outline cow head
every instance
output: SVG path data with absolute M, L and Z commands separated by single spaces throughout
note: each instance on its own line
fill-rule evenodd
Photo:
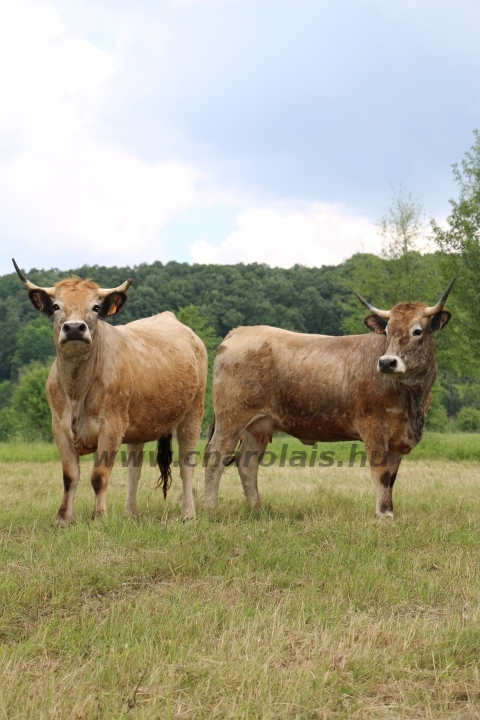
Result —
M 131 283 L 131 278 L 117 288 L 103 289 L 90 280 L 84 280 L 74 277 L 63 280 L 50 287 L 39 287 L 30 282 L 13 259 L 16 271 L 28 291 L 30 299 L 36 309 L 48 316 L 54 316 L 54 340 L 58 351 L 69 356 L 82 355 L 90 350 L 96 338 L 98 321 L 119 311 L 127 299 L 126 291 Z
M 401 377 L 413 376 L 426 371 L 434 357 L 435 349 L 434 333 L 444 328 L 451 318 L 451 313 L 443 309 L 455 278 L 450 283 L 437 304 L 431 308 L 424 303 L 405 302 L 397 304 L 390 310 L 378 310 L 359 295 L 355 293 L 359 299 L 372 314 L 364 319 L 366 326 L 375 333 L 386 334 L 388 342 L 385 354 L 380 357 L 377 364 L 378 371 L 383 373 L 397 375 Z

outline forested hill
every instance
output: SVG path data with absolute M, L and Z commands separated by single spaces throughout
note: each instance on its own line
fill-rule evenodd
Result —
M 83 278 L 89 277 L 103 287 L 115 287 L 129 277 L 133 279 L 128 301 L 120 314 L 111 319 L 115 323 L 125 323 L 166 310 L 176 312 L 181 308 L 194 304 L 207 324 L 214 328 L 216 336 L 222 337 L 232 328 L 242 324 L 269 324 L 294 330 L 317 333 L 338 334 L 342 333 L 342 318 L 341 301 L 344 291 L 336 268 L 312 268 L 298 267 L 286 270 L 256 264 L 227 266 L 153 262 L 133 267 L 116 267 L 86 266 L 66 272 L 28 270 L 28 278 L 38 285 L 50 286 L 60 279 L 75 274 Z M 0 346 L 0 380 L 13 379 L 20 366 L 31 360 L 45 360 L 47 333 L 42 334 L 41 324 L 46 329 L 52 322 L 40 318 L 33 307 L 18 276 L 14 273 L 0 277 L 0 330 L 3 338 L 9 339 Z M 22 328 L 33 321 L 36 329 L 30 335 L 29 348 L 18 347 L 18 339 L 22 340 Z M 43 345 L 37 348 L 37 356 L 31 342 Z M 49 354 L 55 353 L 52 344 Z
M 17 259 L 31 281 L 42 286 L 51 286 L 60 279 L 73 275 L 94 280 L 102 287 L 115 287 L 131 276 L 133 283 L 128 292 L 129 299 L 119 315 L 110 319 L 114 324 L 125 323 L 166 310 L 174 312 L 203 338 L 209 351 L 211 369 L 216 346 L 229 330 L 239 325 L 267 324 L 296 331 L 334 335 L 366 332 L 363 322 L 366 312 L 353 293 L 355 289 L 378 307 L 390 307 L 399 301 L 420 300 L 434 305 L 446 285 L 441 253 L 425 254 L 410 252 L 398 259 L 384 259 L 368 254 L 357 254 L 340 265 L 315 268 L 298 266 L 288 269 L 272 268 L 265 265 L 192 265 L 177 262 L 144 264 L 133 267 L 86 266 L 66 271 L 29 269 L 23 257 Z M 13 272 L 0 278 L 0 331 L 3 341 L 0 345 L 0 439 L 21 433 L 33 438 L 36 431 L 21 430 L 19 423 L 31 412 L 33 419 L 30 425 L 39 427 L 45 437 L 50 422 L 48 409 L 44 401 L 44 382 L 54 353 L 52 321 L 35 312 L 19 277 Z M 476 408 L 480 428 L 480 388 L 465 369 L 465 351 L 459 343 L 455 323 L 455 292 L 452 292 L 448 307 L 454 311 L 454 320 L 438 337 L 438 355 L 441 377 L 434 404 L 442 415 L 439 423 L 446 428 L 448 415 L 453 418 L 465 404 Z M 210 371 L 205 420 L 207 424 L 211 411 L 211 376 Z M 35 412 L 31 401 L 33 395 L 42 395 L 44 405 Z
M 340 301 L 343 295 L 338 269 L 333 267 L 309 268 L 299 266 L 286 270 L 257 264 L 245 265 L 195 265 L 173 262 L 165 264 L 156 261 L 150 265 L 144 264 L 134 267 L 118 267 L 86 266 L 66 272 L 28 270 L 28 278 L 38 285 L 52 285 L 61 278 L 74 274 L 84 278 L 89 277 L 103 287 L 114 287 L 130 276 L 133 280 L 127 303 L 115 322 L 124 323 L 167 310 L 175 311 L 193 303 L 219 336 L 224 336 L 230 329 L 239 325 L 268 324 L 305 332 L 336 334 L 342 333 Z M 8 315 L 15 316 L 15 324 L 20 325 L 37 316 L 17 275 L 14 273 L 0 278 L 0 322 L 4 323 Z
M 385 261 L 375 256 L 358 254 L 339 266 L 312 268 L 298 266 L 288 269 L 274 268 L 258 264 L 242 265 L 192 265 L 177 262 L 144 264 L 133 267 L 86 266 L 66 272 L 29 270 L 26 262 L 17 258 L 31 281 L 39 285 L 50 286 L 60 279 L 74 274 L 84 278 L 89 277 L 103 287 L 115 287 L 129 277 L 133 279 L 128 301 L 121 313 L 113 318 L 113 323 L 125 323 L 166 310 L 176 311 L 193 303 L 207 323 L 213 327 L 216 335 L 222 337 L 231 329 L 239 325 L 267 324 L 301 332 L 337 335 L 347 332 L 363 332 L 364 309 L 353 296 L 354 288 L 377 305 L 391 305 L 400 300 L 419 299 L 433 302 L 441 290 L 443 281 L 439 274 L 437 256 L 412 253 L 412 273 L 407 273 L 393 261 Z M 26 323 L 39 318 L 18 276 L 13 272 L 0 278 L 0 336 L 5 339 L 0 348 L 0 379 L 10 379 L 17 337 Z

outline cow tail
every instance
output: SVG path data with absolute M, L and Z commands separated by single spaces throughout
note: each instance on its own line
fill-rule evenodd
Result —
M 172 434 L 159 438 L 157 442 L 157 449 L 156 458 L 160 473 L 156 488 L 162 487 L 164 499 L 166 499 L 167 493 L 172 483 L 171 466 L 173 457 L 172 448 Z
M 211 440 L 215 431 L 215 415 L 213 415 L 213 419 L 207 430 L 207 445 Z

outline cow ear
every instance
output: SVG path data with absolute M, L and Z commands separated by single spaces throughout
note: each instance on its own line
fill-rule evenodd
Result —
M 101 304 L 100 309 L 100 315 L 104 317 L 112 315 L 118 313 L 126 301 L 127 297 L 126 293 L 114 291 L 105 297 Z
M 387 320 L 376 315 L 372 315 L 364 318 L 364 324 L 372 331 L 378 334 L 385 334 L 388 321 Z
M 438 331 L 443 329 L 451 319 L 451 312 L 443 310 L 433 315 L 430 321 L 430 327 L 433 332 Z
M 44 291 L 40 289 L 34 289 L 29 292 L 29 296 L 32 303 L 37 310 L 43 313 L 48 316 L 53 315 L 53 305 L 51 297 Z

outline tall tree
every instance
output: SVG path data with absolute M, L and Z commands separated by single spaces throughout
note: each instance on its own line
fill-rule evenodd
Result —
M 444 252 L 443 263 L 445 278 L 455 275 L 457 280 L 452 296 L 456 317 L 456 323 L 452 330 L 456 336 L 458 347 L 464 350 L 458 354 L 461 371 L 478 375 L 478 353 L 480 349 L 480 335 L 478 331 L 480 324 L 480 131 L 474 130 L 475 141 L 471 149 L 467 151 L 460 165 L 456 163 L 453 167 L 454 177 L 459 187 L 459 200 L 450 199 L 451 212 L 447 219 L 447 226 L 443 227 L 432 221 L 434 237 L 440 249 Z
M 418 264 L 418 253 L 425 244 L 424 237 L 426 228 L 425 221 L 425 214 L 423 206 L 402 186 L 397 190 L 392 186 L 393 195 L 387 213 L 379 219 L 378 225 L 382 239 L 382 256 L 386 259 L 392 261 L 389 281 L 398 300 L 413 300 L 416 288 L 415 274 Z

